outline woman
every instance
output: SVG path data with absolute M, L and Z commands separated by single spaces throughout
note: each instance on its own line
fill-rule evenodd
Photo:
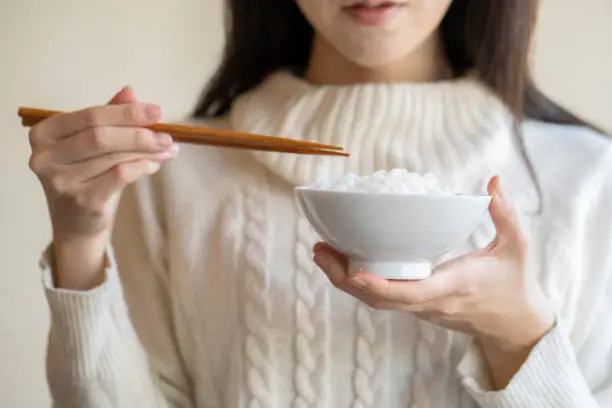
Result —
M 53 227 L 53 244 L 44 256 L 44 282 L 52 316 L 48 358 L 48 377 L 56 407 L 388 407 L 583 408 L 612 406 L 612 326 L 607 313 L 612 307 L 612 220 L 612 150 L 609 140 L 546 98 L 532 85 L 526 66 L 537 4 L 520 0 L 404 0 L 395 2 L 339 0 L 257 1 L 229 0 L 230 31 L 224 60 L 195 114 L 208 125 L 343 144 L 352 154 L 351 159 L 301 157 L 183 146 L 180 159 L 165 163 L 179 152 L 169 137 L 142 128 L 161 119 L 159 106 L 139 102 L 130 88 L 120 91 L 108 104 L 51 118 L 32 129 L 32 168 L 39 175 L 48 199 Z M 436 174 L 446 186 L 468 193 L 480 192 L 488 185 L 492 195 L 491 218 L 470 240 L 441 263 L 431 278 L 420 282 L 389 282 L 364 272 L 347 277 L 344 257 L 323 243 L 314 246 L 314 266 L 310 245 L 317 239 L 293 202 L 292 187 L 354 171 L 364 174 L 394 167 Z

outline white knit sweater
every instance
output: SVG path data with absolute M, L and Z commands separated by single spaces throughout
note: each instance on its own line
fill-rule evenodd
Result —
M 208 125 L 311 139 L 343 145 L 353 154 L 350 159 L 308 157 L 184 146 L 179 158 L 165 166 L 159 175 L 138 182 L 123 195 L 103 285 L 86 293 L 54 289 L 47 255 L 43 258 L 44 282 L 52 316 L 48 360 L 48 377 L 56 408 L 142 407 L 255 408 L 367 408 L 581 408 L 612 407 L 612 149 L 609 141 L 592 131 L 580 128 L 536 123 L 524 124 L 526 146 L 543 186 L 544 212 L 538 216 L 528 215 L 537 208 L 538 197 L 525 166 L 512 141 L 510 121 L 502 104 L 473 79 L 437 83 L 316 87 L 282 72 L 237 101 L 228 118 Z M 469 338 L 425 323 L 406 313 L 375 311 L 332 287 L 311 260 L 311 246 L 317 239 L 294 202 L 292 187 L 351 171 L 366 173 L 395 167 L 434 172 L 446 185 L 468 192 L 481 192 L 491 174 L 500 174 L 505 189 L 521 212 L 525 230 L 531 237 L 531 269 L 557 307 L 559 325 L 538 344 L 506 390 L 491 392 L 484 359 Z M 489 220 L 452 256 L 487 245 L 495 232 Z

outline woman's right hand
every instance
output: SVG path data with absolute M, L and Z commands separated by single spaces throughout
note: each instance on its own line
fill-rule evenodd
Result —
M 57 287 L 81 290 L 87 290 L 100 284 L 103 278 L 103 262 L 120 193 L 124 187 L 142 177 L 156 172 L 163 162 L 177 155 L 178 150 L 169 135 L 154 133 L 144 127 L 160 121 L 160 108 L 156 105 L 138 102 L 130 88 L 124 88 L 106 105 L 58 115 L 48 118 L 32 128 L 30 134 L 31 151 L 30 166 L 40 179 L 47 199 L 53 231 L 54 267 L 54 282 Z

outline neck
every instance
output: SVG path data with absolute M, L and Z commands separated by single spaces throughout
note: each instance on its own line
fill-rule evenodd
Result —
M 348 85 L 362 83 L 426 82 L 432 82 L 452 78 L 452 71 L 447 62 L 441 37 L 437 34 L 430 37 L 411 53 L 400 59 L 385 65 L 370 67 L 360 65 L 350 60 L 337 51 L 329 42 L 319 35 L 315 35 L 313 46 L 306 75 L 306 79 L 311 83 L 321 85 Z

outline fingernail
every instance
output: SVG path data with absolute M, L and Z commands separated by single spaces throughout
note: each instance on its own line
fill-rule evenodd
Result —
M 175 156 L 179 154 L 180 149 L 178 144 L 173 144 L 169 150 L 169 153 L 173 156 Z
M 173 141 L 172 137 L 170 135 L 163 133 L 157 133 L 156 136 L 157 145 L 160 147 L 165 148 L 169 147 L 172 145 Z
M 146 112 L 147 118 L 151 120 L 155 120 L 158 119 L 161 113 L 161 109 L 159 106 L 155 105 L 148 105 L 145 110 Z
M 352 286 L 358 289 L 363 290 L 367 288 L 369 283 L 364 280 L 359 278 L 353 278 L 349 280 L 349 281 Z
M 504 193 L 500 177 L 498 176 L 496 176 L 496 183 L 495 188 L 497 195 L 502 196 L 503 199 Z
M 320 253 L 323 248 L 324 244 L 321 242 L 317 242 L 313 247 L 313 252 L 316 253 Z

